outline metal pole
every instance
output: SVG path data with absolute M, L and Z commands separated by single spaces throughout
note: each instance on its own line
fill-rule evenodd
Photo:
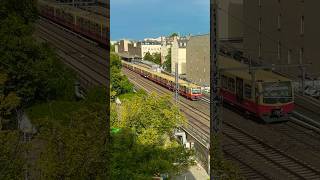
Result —
M 302 95 L 305 95 L 305 83 L 306 69 L 305 67 L 302 67 Z
M 218 4 L 217 0 L 211 0 L 210 11 L 210 66 L 210 157 L 215 158 L 214 148 L 218 148 L 219 147 L 214 147 L 216 138 L 219 132 L 219 130 L 220 118 L 218 113 L 219 111 L 219 107 L 218 84 L 218 69 L 217 65 L 218 57 L 218 22 Z M 211 158 L 210 163 L 210 179 L 215 179 L 214 174 L 214 166 L 213 161 Z
M 175 99 L 176 105 L 178 103 L 179 89 L 179 84 L 178 79 L 179 81 L 178 74 L 178 63 L 175 63 Z

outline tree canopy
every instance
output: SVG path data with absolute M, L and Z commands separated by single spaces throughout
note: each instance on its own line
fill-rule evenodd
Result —
M 148 95 L 144 94 L 138 94 L 129 99 L 123 99 L 121 106 L 113 104 L 111 106 L 111 127 L 121 128 L 120 133 L 114 134 L 112 136 L 112 154 L 111 158 L 113 173 L 113 177 L 116 179 L 135 177 L 132 179 L 147 179 L 162 173 L 174 174 L 188 167 L 192 162 L 190 158 L 192 151 L 187 150 L 177 143 L 172 136 L 173 130 L 183 124 L 185 120 L 177 108 L 171 104 L 168 97 L 160 97 L 155 94 Z
M 178 36 L 178 33 L 175 32 L 173 33 L 168 37 L 173 37 Z
M 116 93 L 118 95 L 133 92 L 133 85 L 131 84 L 126 76 L 122 74 L 121 69 L 122 68 L 121 61 L 119 56 L 111 52 L 110 57 L 111 75 L 111 79 L 110 86 L 111 91 Z
M 169 48 L 168 53 L 165 58 L 165 62 L 163 64 L 164 69 L 169 72 L 171 73 L 171 48 Z
M 25 148 L 21 141 L 19 132 L 15 131 L 0 131 L 0 179 L 3 180 L 19 179 L 23 179 L 24 172 L 21 170 L 24 168 L 25 162 L 25 158 L 23 157 Z
M 150 52 L 147 52 L 144 57 L 143 59 L 160 65 L 161 63 L 161 55 L 160 53 L 156 53 L 150 54 Z

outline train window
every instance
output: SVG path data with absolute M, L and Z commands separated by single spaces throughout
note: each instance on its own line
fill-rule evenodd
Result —
M 229 78 L 228 81 L 228 89 L 233 92 L 235 91 L 235 80 L 233 78 Z
M 228 78 L 226 76 L 222 75 L 221 80 L 221 84 L 222 88 L 223 88 L 227 89 L 228 87 Z
M 244 93 L 245 98 L 251 99 L 251 85 L 245 84 L 245 88 Z

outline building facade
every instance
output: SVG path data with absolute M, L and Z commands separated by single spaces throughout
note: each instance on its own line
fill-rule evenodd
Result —
M 320 61 L 317 61 L 320 57 L 319 53 L 317 53 L 318 49 L 317 43 L 320 38 L 320 25 L 316 24 L 318 16 L 320 16 L 320 11 L 318 10 L 320 6 L 320 1 L 310 0 L 244 0 L 244 20 L 251 26 L 244 26 L 244 45 L 245 53 L 251 56 L 255 60 L 263 64 L 268 64 L 272 63 L 277 64 L 287 64 L 312 63 L 312 65 L 307 67 L 307 73 L 312 77 L 319 77 Z M 283 68 L 278 70 L 285 73 L 297 76 L 302 73 L 296 68 Z
M 243 25 L 240 21 L 244 20 L 243 19 L 243 0 L 221 0 L 223 1 L 219 1 L 219 6 L 220 8 L 218 17 L 218 21 L 219 37 L 222 39 L 231 39 L 242 38 L 243 36 Z
M 175 73 L 175 64 L 178 63 L 178 74 L 186 74 L 186 50 L 188 39 L 189 38 L 179 38 L 175 37 L 172 43 L 171 52 L 171 72 Z
M 151 54 L 156 53 L 160 53 L 161 51 L 161 43 L 156 41 L 142 41 L 144 42 L 140 42 L 139 41 L 138 46 L 141 50 L 141 52 L 140 56 L 143 58 L 148 51 Z
M 209 86 L 210 84 L 210 35 L 208 34 L 204 34 L 206 35 L 191 36 L 188 42 L 186 49 L 186 76 L 188 80 L 197 84 L 204 86 Z

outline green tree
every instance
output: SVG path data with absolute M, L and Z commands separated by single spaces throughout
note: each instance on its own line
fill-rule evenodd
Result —
M 171 48 L 169 48 L 168 53 L 165 58 L 165 62 L 163 64 L 164 69 L 169 72 L 171 73 Z
M 10 14 L 14 14 L 22 18 L 24 23 L 27 24 L 32 23 L 38 18 L 37 14 L 37 10 L 36 5 L 37 1 L 35 0 L 3 0 L 1 1 L 0 2 L 0 17 L 1 17 L 0 21 L 4 19 L 10 15 Z
M 175 32 L 173 33 L 168 37 L 173 37 L 178 36 L 178 33 Z
M 111 74 L 111 83 L 110 81 L 112 91 L 116 92 L 117 95 L 119 95 L 132 92 L 133 90 L 133 86 L 129 81 L 127 77 L 121 73 L 121 67 L 122 69 L 121 61 L 119 56 L 113 53 L 111 53 L 110 56 Z
M 10 123 L 11 118 L 12 120 L 12 115 L 14 114 L 14 110 L 20 105 L 20 98 L 13 92 L 6 93 L 2 90 L 5 88 L 3 88 L 8 78 L 6 74 L 2 73 L 0 73 L 0 132 L 5 122 L 8 123 Z
M 159 53 L 153 53 L 152 56 L 153 56 L 152 61 L 155 63 L 160 65 L 161 63 L 161 54 Z
M 23 169 L 25 164 L 25 160 L 23 156 L 23 153 L 25 149 L 25 147 L 21 141 L 21 140 L 19 132 L 15 131 L 0 131 L 0 179 L 3 180 L 19 179 L 23 179 L 24 172 Z
M 122 177 L 134 179 L 147 179 L 160 173 L 165 173 L 174 174 L 185 169 L 185 168 L 193 162 L 189 159 L 193 152 L 185 149 L 174 140 L 173 141 L 172 133 L 175 128 L 180 126 L 186 121 L 180 113 L 177 107 L 172 105 L 169 100 L 170 97 L 160 97 L 155 94 L 147 95 L 143 93 L 128 99 L 124 99 L 120 107 L 114 104 L 111 105 L 111 126 L 121 128 L 121 133 L 112 135 L 112 147 L 111 151 L 112 155 L 112 176 L 114 179 L 118 179 Z
M 5 87 L 5 91 L 15 91 L 21 99 L 24 106 L 33 104 L 37 101 L 41 101 L 49 99 L 64 98 L 68 98 L 72 97 L 73 89 L 74 76 L 69 69 L 62 65 L 60 61 L 56 58 L 55 54 L 47 44 L 37 44 L 32 36 L 32 27 L 24 23 L 23 18 L 14 15 L 10 15 L 5 19 L 4 19 L 0 25 L 0 66 L 8 75 L 8 81 Z
M 37 138 L 43 142 L 45 142 L 45 146 L 42 151 L 39 161 L 37 163 L 36 171 L 41 171 L 42 175 L 41 179 L 91 179 L 105 179 L 106 173 L 105 168 L 109 162 L 106 161 L 106 139 L 108 130 L 106 129 L 105 120 L 106 114 L 105 109 L 105 105 L 93 104 L 83 106 L 82 107 L 68 114 L 66 118 L 66 123 L 60 123 L 62 120 L 54 119 L 50 119 L 53 117 L 41 118 L 40 130 L 41 134 Z
M 110 52 L 115 52 L 115 45 L 112 45 L 110 42 Z
M 145 60 L 149 61 L 153 61 L 153 56 L 149 53 L 151 52 L 147 52 L 143 58 Z

